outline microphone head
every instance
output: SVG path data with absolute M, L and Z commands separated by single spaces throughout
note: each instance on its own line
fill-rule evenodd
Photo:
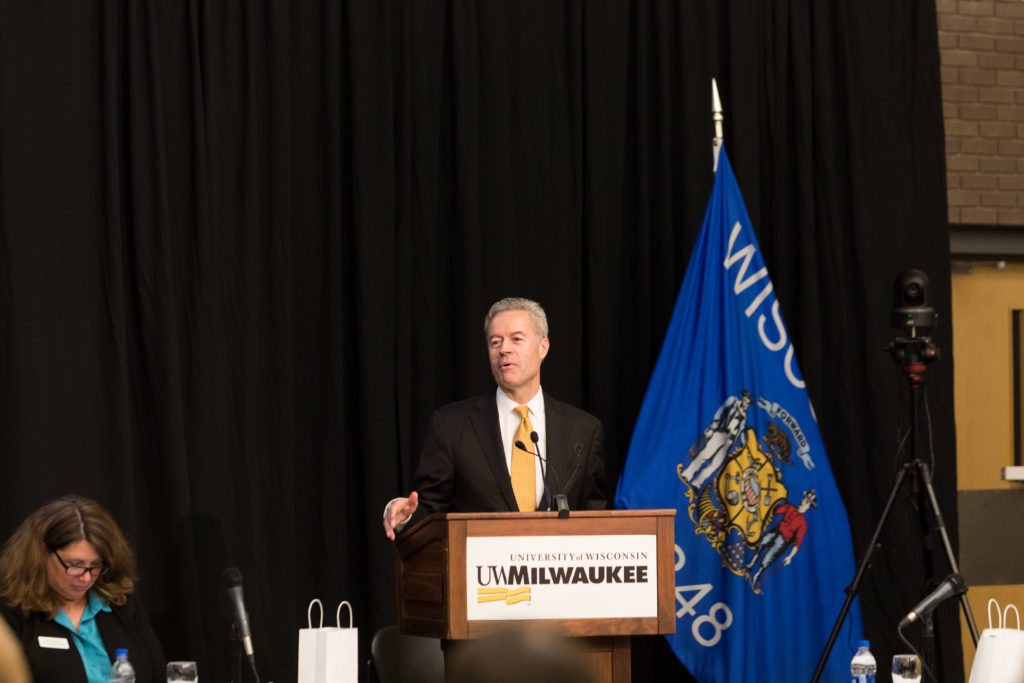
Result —
M 530 437 L 531 441 L 535 444 L 537 444 L 539 440 L 539 436 L 537 432 L 535 431 L 531 431 Z
M 223 584 L 225 589 L 236 587 L 242 585 L 242 578 L 240 570 L 236 567 L 229 567 L 224 570 L 223 575 Z
M 524 443 L 520 440 L 516 440 L 514 443 L 515 447 L 519 448 L 519 449 L 524 451 L 529 452 L 526 448 Z

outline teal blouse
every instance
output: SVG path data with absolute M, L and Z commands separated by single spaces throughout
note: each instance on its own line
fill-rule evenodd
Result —
M 76 631 L 65 611 L 61 609 L 54 620 L 70 632 L 74 643 L 83 662 L 87 678 L 89 683 L 108 683 L 111 663 L 101 635 L 97 626 L 95 617 L 100 611 L 111 612 L 111 608 L 94 592 L 89 591 L 89 600 Z

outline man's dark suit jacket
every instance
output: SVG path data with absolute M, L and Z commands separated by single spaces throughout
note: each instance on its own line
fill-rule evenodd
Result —
M 409 529 L 426 515 L 437 512 L 473 512 L 518 511 L 500 432 L 495 394 L 461 401 L 440 408 L 433 414 L 414 480 L 414 490 L 418 492 L 419 506 L 404 529 Z M 547 461 L 545 482 L 551 497 L 565 493 L 571 509 L 604 509 L 606 505 L 602 426 L 597 418 L 581 410 L 554 399 L 544 393 L 547 452 L 541 454 Z M 549 501 L 543 500 L 539 509 L 548 509 Z
M 25 652 L 35 683 L 88 683 L 83 663 L 69 631 L 41 612 L 33 612 L 25 615 L 0 600 L 0 611 L 18 637 Z M 99 612 L 95 618 L 110 660 L 114 661 L 116 648 L 129 649 L 129 659 L 136 670 L 136 683 L 159 683 L 166 680 L 166 667 L 162 649 L 141 606 L 134 595 L 129 595 L 124 606 L 111 605 L 112 612 Z M 40 636 L 46 636 L 66 639 L 69 649 L 41 648 L 38 640 Z

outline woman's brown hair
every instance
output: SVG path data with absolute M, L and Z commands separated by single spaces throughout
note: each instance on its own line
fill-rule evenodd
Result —
M 22 522 L 5 544 L 0 555 L 0 595 L 10 606 L 21 609 L 24 614 L 37 610 L 52 616 L 61 608 L 61 601 L 48 583 L 45 563 L 50 553 L 76 541 L 86 540 L 94 546 L 107 571 L 99 576 L 92 588 L 108 604 L 123 605 L 134 586 L 134 555 L 122 532 L 107 510 L 91 499 L 70 495 L 51 502 L 34 512 Z

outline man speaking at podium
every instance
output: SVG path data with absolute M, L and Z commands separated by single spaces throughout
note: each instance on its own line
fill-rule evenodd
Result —
M 392 499 L 385 508 L 383 523 L 388 539 L 428 514 L 438 512 L 484 512 L 549 510 L 556 496 L 565 494 L 570 509 L 605 509 L 603 431 L 598 418 L 552 398 L 541 390 L 540 367 L 550 347 L 546 315 L 540 304 L 525 298 L 505 298 L 492 305 L 483 322 L 491 370 L 498 387 L 495 393 L 446 405 L 433 413 L 414 479 L 415 490 L 407 497 Z

